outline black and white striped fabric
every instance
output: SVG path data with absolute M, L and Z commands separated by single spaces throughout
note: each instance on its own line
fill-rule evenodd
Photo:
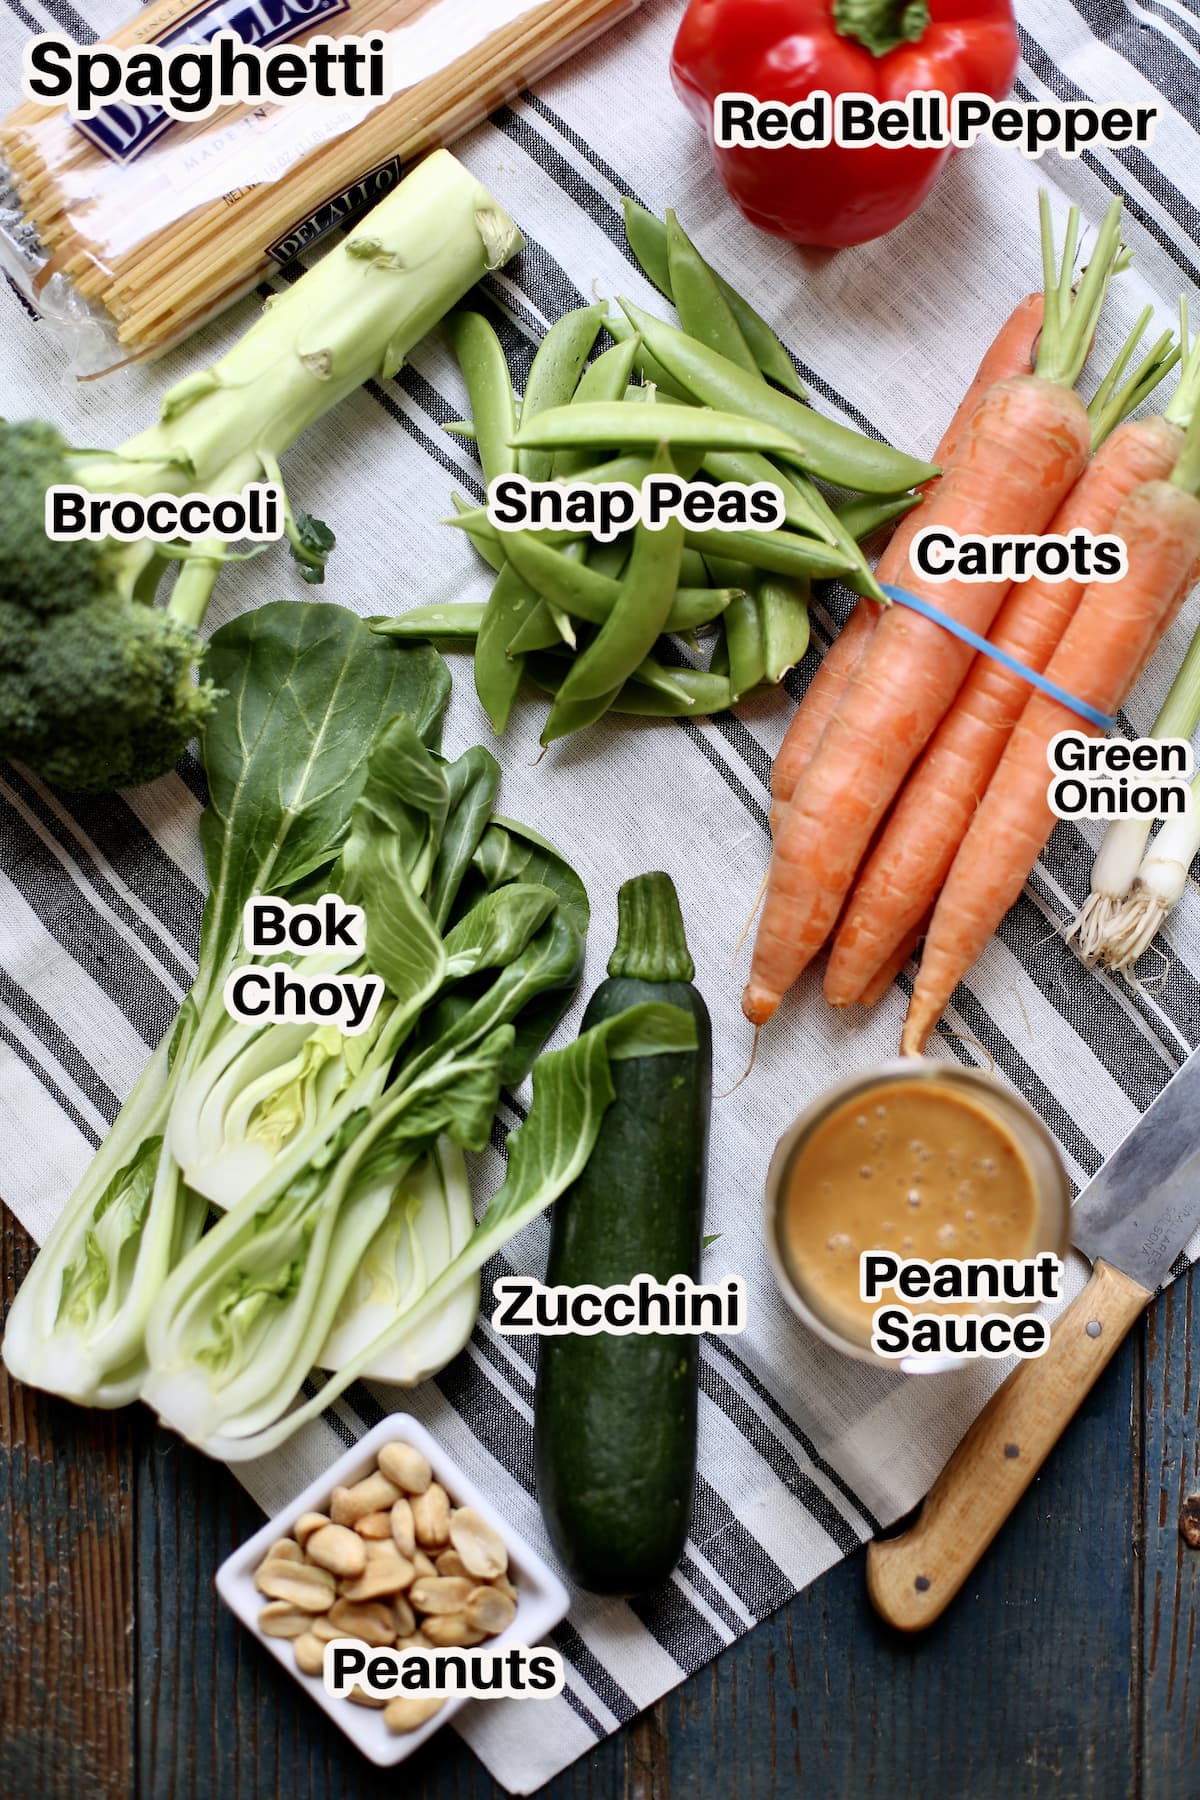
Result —
M 519 380 L 546 322 L 599 293 L 659 304 L 624 249 L 619 197 L 676 207 L 708 256 L 780 327 L 819 403 L 834 416 L 927 452 L 1012 301 L 1038 283 L 1036 185 L 1049 183 L 1058 217 L 1076 199 L 1093 227 L 1113 193 L 1122 197 L 1136 267 L 1117 285 L 1094 360 L 1100 367 L 1148 300 L 1169 324 L 1182 287 L 1195 303 L 1200 279 L 1200 21 L 1193 0 L 1020 0 L 1022 97 L 1161 104 L 1153 151 L 1031 163 L 987 146 L 960 155 L 925 210 L 883 242 L 841 256 L 806 256 L 752 231 L 726 204 L 666 77 L 677 0 L 650 0 L 623 28 L 468 137 L 460 154 L 520 220 L 530 245 L 491 283 Z M 863 1019 L 830 1016 L 810 976 L 765 1035 L 753 1077 L 716 1106 L 706 1274 L 741 1273 L 751 1295 L 748 1331 L 703 1345 L 700 1472 L 692 1540 L 672 1582 L 635 1605 L 580 1596 L 556 1638 L 567 1665 L 567 1691 L 532 1718 L 515 1702 L 475 1705 L 456 1725 L 506 1787 L 530 1792 L 697 1668 L 919 1498 L 1004 1369 L 907 1380 L 844 1361 L 796 1328 L 773 1289 L 759 1230 L 763 1176 L 773 1143 L 803 1102 L 834 1079 L 894 1054 L 905 997 L 898 991 Z M 184 994 L 194 965 L 203 889 L 196 835 L 203 781 L 194 762 L 149 789 L 69 804 L 23 771 L 0 770 L 0 1084 L 5 1196 L 38 1239 L 44 1235 Z M 587 881 L 595 917 L 587 986 L 600 979 L 614 930 L 616 886 L 631 872 L 663 866 L 676 878 L 716 1036 L 716 1091 L 733 1088 L 749 1054 L 732 954 L 766 865 L 769 763 L 792 706 L 778 695 L 706 724 L 607 724 L 537 760 L 537 716 L 523 709 L 502 744 L 504 810 L 554 837 Z M 1133 987 L 1085 970 L 1062 935 L 1086 891 L 1096 834 L 1063 824 L 1022 899 L 962 989 L 932 1055 L 994 1066 L 1048 1121 L 1077 1184 L 1090 1177 L 1200 1037 L 1200 901 L 1191 894 Z M 323 596 L 367 613 L 484 594 L 464 537 L 439 528 L 452 490 L 481 495 L 469 447 L 440 430 L 465 404 L 455 369 L 438 345 L 425 344 L 396 381 L 355 395 L 288 457 L 292 496 L 333 523 L 340 541 Z M 481 1325 L 469 1349 L 435 1383 L 401 1396 L 361 1385 L 275 1457 L 239 1471 L 263 1506 L 273 1510 L 386 1410 L 410 1406 L 525 1535 L 545 1549 L 531 1469 L 534 1351 Z M 81 387 L 67 379 L 61 342 L 6 295 L 0 345 L 0 414 L 46 414 L 76 443 L 113 443 L 150 422 L 163 384 L 209 361 L 253 316 L 250 300 L 161 364 Z M 119 22 L 124 0 L 3 0 L 3 103 L 15 100 L 20 45 L 28 33 L 57 27 L 87 38 Z M 271 557 L 221 583 L 212 623 L 269 596 L 305 596 L 284 558 Z M 1127 725 L 1146 726 L 1198 620 L 1194 602 L 1136 692 Z M 489 734 L 459 660 L 447 740 L 452 753 Z M 503 1270 L 543 1271 L 546 1221 L 511 1243 Z M 818 654 L 846 609 L 833 593 L 815 611 Z M 499 1177 L 498 1150 L 477 1169 L 481 1197 Z M 817 654 L 793 678 L 799 693 Z

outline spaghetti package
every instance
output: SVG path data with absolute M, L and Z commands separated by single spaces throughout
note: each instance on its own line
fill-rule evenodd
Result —
M 157 353 L 182 337 L 325 234 L 377 202 L 415 156 L 449 142 L 640 4 L 640 0 L 198 0 L 153 0 L 107 43 L 128 56 L 141 46 L 199 48 L 229 37 L 250 48 L 383 35 L 392 68 L 391 94 L 381 99 L 304 99 L 224 106 L 200 118 L 183 118 L 148 100 L 106 102 L 77 118 L 63 106 L 24 101 L 0 126 L 0 262 L 38 311 L 71 331 L 77 364 L 92 372 Z

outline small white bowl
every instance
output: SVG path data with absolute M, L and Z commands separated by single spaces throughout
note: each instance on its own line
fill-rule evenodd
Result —
M 509 1555 L 509 1575 L 518 1591 L 517 1614 L 511 1627 L 486 1643 L 487 1650 L 539 1643 L 566 1615 L 570 1602 L 567 1590 L 540 1556 L 513 1533 L 509 1526 L 413 1416 L 397 1412 L 378 1424 L 221 1565 L 215 1581 L 221 1599 L 372 1762 L 383 1767 L 398 1764 L 430 1737 L 472 1697 L 465 1695 L 448 1698 L 438 1713 L 411 1733 L 397 1734 L 387 1729 L 382 1712 L 327 1693 L 322 1676 L 305 1676 L 296 1666 L 291 1641 L 266 1636 L 258 1626 L 258 1614 L 267 1601 L 254 1585 L 255 1573 L 273 1542 L 290 1535 L 293 1525 L 307 1511 L 326 1511 L 335 1486 L 350 1486 L 373 1471 L 379 1450 L 388 1442 L 407 1442 L 423 1452 L 453 1505 L 470 1505 L 477 1509 L 503 1538 Z

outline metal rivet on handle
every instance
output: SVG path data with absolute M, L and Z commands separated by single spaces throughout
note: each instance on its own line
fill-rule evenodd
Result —
M 1020 1454 L 1020 1450 L 1018 1445 L 1014 1443 L 1005 1444 L 1004 1451 L 1005 1457 L 1009 1459 L 1016 1459 Z
M 924 1575 L 919 1575 L 915 1578 L 914 1585 L 915 1589 L 920 1592 L 926 1592 L 931 1586 L 930 1578 Z
M 1086 1326 L 1086 1332 L 1089 1337 L 1093 1339 L 1099 1338 L 1102 1334 L 1103 1328 L 1102 1323 L 1098 1320 L 1090 1320 Z

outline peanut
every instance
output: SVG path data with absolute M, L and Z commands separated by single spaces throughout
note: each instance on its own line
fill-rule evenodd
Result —
M 401 1442 L 394 1442 L 383 1447 L 378 1455 L 378 1465 L 385 1477 L 406 1493 L 418 1495 L 426 1491 L 432 1480 L 432 1469 L 426 1457 L 414 1446 Z
M 409 1587 L 415 1574 L 413 1563 L 401 1556 L 390 1539 L 385 1543 L 367 1543 L 367 1552 L 378 1551 L 378 1555 L 368 1555 L 363 1572 L 354 1582 L 344 1582 L 342 1589 L 344 1596 L 353 1602 L 372 1600 L 387 1595 L 394 1595 Z
M 413 1556 L 415 1548 L 415 1530 L 411 1502 L 403 1495 L 392 1507 L 390 1515 L 390 1528 L 393 1539 L 400 1552 L 409 1558 Z
M 323 1668 L 325 1645 L 317 1636 L 310 1632 L 296 1638 L 293 1644 L 293 1650 L 296 1662 L 302 1673 L 309 1675 L 321 1675 Z
M 270 1561 L 285 1562 L 301 1562 L 304 1560 L 302 1546 L 291 1538 L 287 1537 L 275 1542 L 269 1549 L 263 1563 Z
M 330 1609 L 329 1619 L 345 1636 L 359 1639 L 371 1648 L 391 1647 L 397 1634 L 395 1618 L 390 1608 L 380 1603 L 356 1604 L 343 1597 Z
M 259 1627 L 266 1636 L 281 1638 L 296 1638 L 309 1632 L 312 1620 L 310 1615 L 300 1611 L 283 1601 L 276 1600 L 270 1602 L 261 1609 L 258 1618 Z
M 302 1549 L 306 1548 L 309 1539 L 320 1529 L 329 1523 L 327 1516 L 319 1512 L 310 1512 L 301 1516 L 293 1528 L 295 1538 Z
M 445 1702 L 441 1699 L 428 1696 L 406 1696 L 397 1697 L 388 1702 L 384 1710 L 385 1723 L 390 1730 L 396 1733 L 405 1733 L 413 1731 L 435 1716 Z
M 366 1515 L 358 1520 L 354 1528 L 363 1538 L 370 1540 L 381 1540 L 392 1534 L 391 1514 L 386 1511 L 378 1511 Z M 399 1506 L 403 1503 L 399 1501 L 395 1504 Z
M 447 1547 L 450 1534 L 450 1508 L 447 1494 L 440 1484 L 434 1482 L 411 1501 L 416 1542 L 426 1549 Z
M 305 1613 L 323 1613 L 332 1606 L 335 1596 L 335 1583 L 330 1573 L 309 1563 L 283 1564 L 267 1562 L 258 1570 L 255 1580 L 258 1590 L 269 1598 L 284 1601 Z
M 422 1631 L 430 1643 L 440 1648 L 473 1647 L 483 1642 L 486 1634 L 468 1624 L 463 1613 L 425 1618 L 422 1624 Z
M 367 1564 L 367 1544 L 356 1532 L 342 1525 L 329 1523 L 314 1531 L 306 1546 L 307 1554 L 311 1561 L 342 1580 L 353 1579 L 361 1575 Z
M 415 1574 L 418 1578 L 423 1577 L 431 1578 L 437 1575 L 436 1566 L 424 1550 L 416 1547 L 412 1558 Z
M 466 1570 L 480 1580 L 491 1580 L 506 1573 L 508 1564 L 507 1550 L 501 1536 L 475 1508 L 463 1507 L 454 1510 L 447 1523 L 450 1541 L 463 1560 Z
M 346 1635 L 345 1630 L 332 1621 L 329 1615 L 322 1615 L 311 1619 L 309 1623 L 310 1633 L 322 1643 L 333 1641 Z
M 468 1577 L 470 1573 L 458 1552 L 452 1548 L 440 1553 L 435 1560 L 438 1575 L 448 1577 Z M 472 1585 L 475 1585 L 475 1578 L 472 1578 Z
M 395 1615 L 398 1639 L 411 1636 L 416 1630 L 416 1617 L 413 1608 L 404 1596 L 398 1594 L 392 1602 L 393 1611 Z
M 472 1591 L 465 1604 L 463 1615 L 470 1626 L 492 1636 L 498 1635 L 509 1628 L 516 1616 L 516 1606 L 511 1598 L 488 1585 L 481 1585 Z
M 361 1686 L 356 1685 L 351 1688 L 346 1696 L 352 1703 L 377 1710 L 385 1710 L 388 1702 L 369 1694 Z
M 427 1614 L 452 1614 L 462 1611 L 472 1590 L 472 1582 L 466 1578 L 434 1577 L 415 1581 L 409 1592 L 410 1603 L 419 1612 Z
M 371 1512 L 389 1510 L 399 1496 L 399 1490 L 378 1470 L 349 1488 L 341 1487 L 335 1489 L 330 1506 L 330 1517 L 334 1523 L 351 1526 Z

